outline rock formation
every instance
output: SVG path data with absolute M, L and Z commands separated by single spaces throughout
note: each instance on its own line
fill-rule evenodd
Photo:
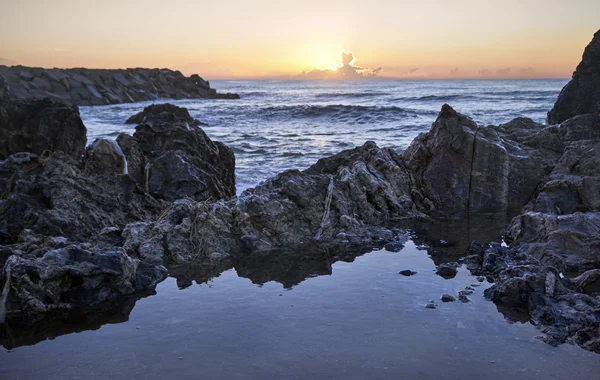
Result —
M 197 126 L 201 124 L 189 115 L 187 109 L 168 104 L 148 106 L 141 112 L 130 118 L 128 123 L 139 123 L 132 137 L 121 133 L 117 138 L 129 166 L 128 170 L 150 194 L 158 198 L 173 201 L 187 197 L 200 201 L 226 199 L 235 195 L 235 159 L 233 151 L 222 143 L 213 141 Z
M 551 124 L 559 124 L 575 116 L 585 114 L 600 114 L 600 29 L 594 36 L 590 44 L 586 47 L 581 61 L 574 72 L 571 80 L 562 90 L 553 108 L 548 114 L 548 122 Z
M 81 156 L 86 142 L 86 129 L 81 120 L 77 107 L 65 104 L 62 102 L 49 99 L 41 100 L 8 100 L 0 101 L 0 159 L 5 159 L 12 154 L 20 152 L 28 152 L 40 155 L 45 151 L 53 152 L 60 151 L 74 157 Z
M 209 98 L 214 99 L 239 99 L 237 94 L 219 94 L 211 88 L 209 82 L 195 74 L 186 78 L 181 72 L 164 69 L 145 69 L 141 68 L 117 70 L 89 69 L 80 68 L 68 69 L 49 69 L 20 66 L 7 67 L 0 65 L 0 75 L 6 82 L 11 91 L 11 96 L 16 99 L 24 100 L 41 99 L 49 97 L 78 105 L 104 105 L 163 99 Z

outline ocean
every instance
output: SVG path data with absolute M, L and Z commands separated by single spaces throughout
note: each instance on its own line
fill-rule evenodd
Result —
M 223 142 L 234 150 L 236 158 L 236 177 L 238 193 L 282 171 L 289 169 L 305 169 L 322 157 L 328 156 L 371 140 L 384 147 L 406 148 L 418 134 L 429 130 L 443 104 L 447 104 L 483 125 L 506 123 L 516 117 L 528 117 L 542 124 L 567 79 L 549 79 L 544 80 L 403 80 L 339 81 L 212 81 L 211 86 L 221 92 L 232 92 L 240 94 L 241 100 L 162 100 L 187 108 L 191 115 L 209 125 L 202 127 L 212 139 Z M 88 144 L 98 137 L 115 138 L 121 132 L 134 133 L 133 126 L 123 124 L 128 117 L 140 111 L 152 102 L 93 107 L 81 107 L 82 118 L 88 129 Z

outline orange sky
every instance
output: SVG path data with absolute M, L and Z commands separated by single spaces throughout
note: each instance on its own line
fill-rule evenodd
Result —
M 210 0 L 1 0 L 3 4 L 0 14 L 0 63 L 50 67 L 165 67 L 182 70 L 186 74 L 197 73 L 208 79 L 293 78 L 302 72 L 339 65 L 341 51 L 351 50 L 357 58 L 354 64 L 364 68 L 382 68 L 379 77 L 414 78 L 535 77 L 570 77 L 593 33 L 600 28 L 600 0 L 522 0 L 486 1 L 448 0 L 394 1 L 372 0 L 368 1 L 306 0 L 301 1 L 243 0 L 216 1 Z

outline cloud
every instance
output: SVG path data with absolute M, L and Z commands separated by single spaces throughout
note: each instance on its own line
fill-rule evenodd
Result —
M 531 67 L 526 67 L 528 68 L 521 68 L 520 71 L 521 74 L 533 74 L 535 72 L 535 68 Z
M 349 51 L 341 52 L 340 63 L 335 70 L 329 69 L 319 69 L 302 72 L 300 76 L 307 79 L 362 79 L 375 77 L 383 71 L 383 67 L 378 67 L 374 69 L 355 66 L 355 63 L 357 59 L 353 52 Z
M 413 74 L 420 70 L 420 68 L 412 68 L 408 70 L 407 73 L 409 75 Z
M 500 69 L 496 70 L 496 74 L 505 75 L 510 74 L 511 72 L 511 68 L 503 68 L 505 69 Z

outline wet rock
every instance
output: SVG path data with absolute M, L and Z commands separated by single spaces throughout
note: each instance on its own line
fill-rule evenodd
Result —
M 412 194 L 416 204 L 425 211 L 452 219 L 457 219 L 484 213 L 493 213 L 511 216 L 517 213 L 529 200 L 536 187 L 546 178 L 558 160 L 564 147 L 555 128 L 546 128 L 528 119 L 519 118 L 500 126 L 481 127 L 467 117 L 457 112 L 448 105 L 444 105 L 437 119 L 428 133 L 417 137 L 402 156 L 414 179 Z
M 169 257 L 188 259 L 202 259 L 216 255 L 230 255 L 239 256 L 254 252 L 320 252 L 324 249 L 335 247 L 381 247 L 391 241 L 400 242 L 408 236 L 404 231 L 385 228 L 390 222 L 415 215 L 410 197 L 408 174 L 396 159 L 395 152 L 378 147 L 370 141 L 361 147 L 343 152 L 319 162 L 303 172 L 291 170 L 277 176 L 231 200 L 208 204 L 183 200 L 177 201 L 159 223 L 160 229 L 153 230 L 160 242 L 163 238 L 172 246 L 167 249 Z M 347 223 L 349 214 L 355 222 Z
M 553 108 L 548 114 L 548 122 L 551 124 L 558 124 L 577 115 L 590 113 L 596 115 L 600 114 L 600 30 L 595 34 L 590 44 L 586 47 L 581 61 L 577 67 L 570 82 L 563 88 Z
M 42 314 L 50 311 L 94 308 L 110 300 L 144 290 L 152 289 L 167 276 L 164 267 L 153 266 L 127 256 L 122 249 L 115 248 L 107 249 L 87 248 L 83 245 L 74 245 L 67 247 L 49 251 L 39 258 L 29 258 L 12 255 L 4 266 L 4 286 L 8 288 L 6 302 L 2 305 L 4 317 L 9 319 L 24 315 Z
M 52 152 L 59 151 L 76 158 L 82 156 L 86 141 L 86 129 L 82 122 L 77 108 L 55 100 L 45 99 L 22 101 L 8 100 L 0 101 L 0 159 L 5 159 L 12 154 L 20 152 L 28 152 L 40 155 L 46 151 Z
M 3 200 L 0 204 L 0 244 L 18 244 L 18 236 L 26 229 L 45 236 L 59 236 L 78 241 L 84 241 L 98 235 L 106 227 L 125 227 L 129 222 L 151 220 L 159 214 L 162 208 L 159 202 L 148 196 L 129 176 L 115 175 L 87 175 L 79 166 L 77 161 L 61 153 L 56 153 L 49 157 L 39 158 L 34 155 L 16 154 L 0 162 L 0 188 L 6 189 L 3 194 Z
M 132 136 L 125 133 L 122 133 L 117 136 L 116 141 L 123 153 L 125 157 L 127 165 L 127 172 L 147 193 L 146 178 L 146 168 L 147 162 L 143 152 L 136 141 Z
M 182 122 L 197 126 L 202 124 L 191 116 L 186 108 L 176 106 L 168 103 L 163 104 L 154 104 L 144 108 L 144 110 L 132 116 L 126 120 L 125 124 L 133 124 L 138 125 L 143 124 L 147 124 L 151 125 L 155 123 L 161 124 L 164 123 L 171 123 Z
M 201 128 L 189 124 L 187 109 L 166 104 L 147 107 L 137 118 L 145 122 L 137 126 L 133 138 L 145 157 L 144 176 L 144 186 L 153 196 L 171 201 L 187 197 L 200 201 L 226 199 L 235 195 L 235 158 L 232 150 L 220 142 L 212 141 Z M 139 162 L 136 145 L 130 142 L 129 153 L 132 159 Z M 135 171 L 139 174 L 139 163 Z
M 471 302 L 471 301 L 466 294 L 459 294 L 459 298 L 458 298 L 462 303 L 466 303 Z
M 432 301 L 426 304 L 425 308 L 430 309 L 436 309 L 437 307 L 436 303 L 432 299 Z
M 457 272 L 457 264 L 455 263 L 450 263 L 448 264 L 442 264 L 438 266 L 436 270 L 436 274 L 447 279 L 453 278 L 456 276 Z
M 398 273 L 404 276 L 411 276 L 417 274 L 417 272 L 410 270 L 403 270 Z
M 577 291 L 582 293 L 589 294 L 600 294 L 600 269 L 592 269 L 594 270 L 589 270 L 583 273 L 577 277 L 573 279 L 573 283 L 576 285 Z
M 85 157 L 86 170 L 91 173 L 96 174 L 128 174 L 128 165 L 124 154 L 119 145 L 114 140 L 102 138 L 103 139 L 96 139 L 91 145 L 86 148 Z
M 445 294 L 441 296 L 441 301 L 446 303 L 447 302 L 452 302 L 456 301 L 456 298 L 453 296 L 449 294 Z

